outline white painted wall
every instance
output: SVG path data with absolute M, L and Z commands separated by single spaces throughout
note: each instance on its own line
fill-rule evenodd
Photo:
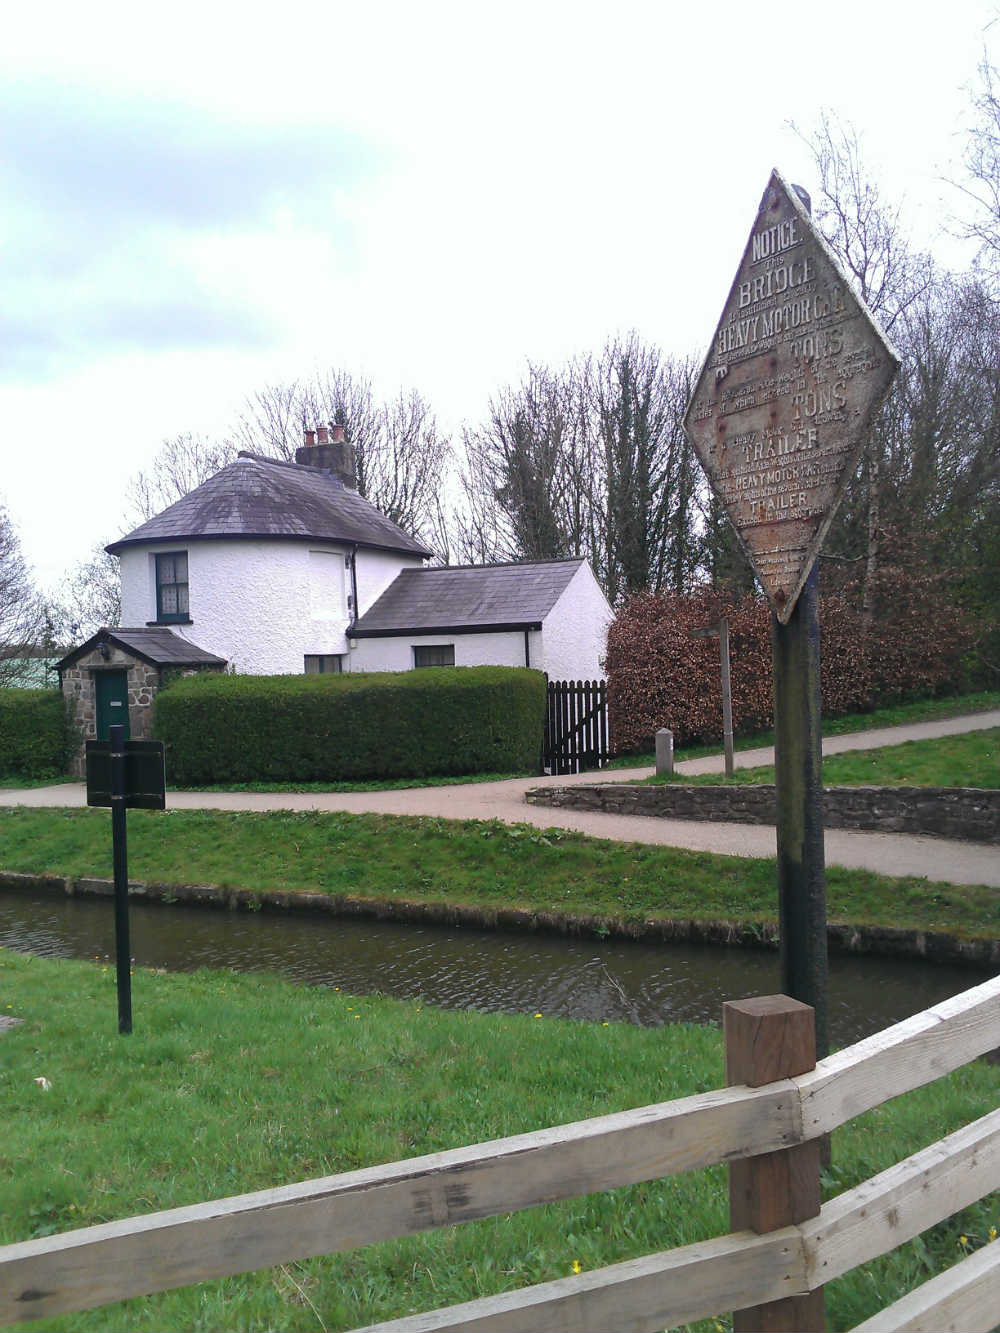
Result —
M 523 630 L 497 633 L 394 636 L 377 639 L 358 639 L 356 648 L 351 650 L 349 664 L 345 661 L 345 667 L 353 671 L 404 671 L 412 669 L 414 664 L 413 646 L 453 644 L 455 648 L 455 666 L 493 665 L 523 667 L 525 663 Z M 540 667 L 541 651 L 541 633 L 531 631 L 529 648 L 532 666 Z
M 602 661 L 606 651 L 607 630 L 613 618 L 613 612 L 589 565 L 583 563 L 543 623 L 543 661 L 531 663 L 548 672 L 550 680 L 594 680 L 604 677 Z
M 374 603 L 394 580 L 400 571 L 407 568 L 422 568 L 424 563 L 421 557 L 360 549 L 357 556 L 358 616 L 363 615 Z
M 225 658 L 236 670 L 253 674 L 303 673 L 305 654 L 339 654 L 347 656 L 347 597 L 351 587 L 345 546 L 241 538 L 166 543 L 126 549 L 121 555 L 122 625 L 138 627 L 156 620 L 155 555 L 167 551 L 188 550 L 190 624 L 171 624 L 172 630 L 200 647 Z M 423 563 L 417 558 L 362 550 L 358 551 L 358 588 L 362 611 L 405 566 Z
M 412 670 L 414 644 L 454 643 L 456 665 L 524 666 L 524 631 L 475 634 L 404 636 L 357 640 L 357 648 L 349 650 L 347 597 L 351 591 L 350 570 L 344 565 L 348 547 L 285 541 L 263 541 L 243 538 L 166 543 L 128 548 L 121 554 L 122 625 L 140 627 L 156 620 L 155 554 L 181 550 L 188 551 L 190 624 L 171 624 L 172 630 L 201 648 L 225 658 L 237 671 L 255 674 L 303 673 L 305 654 L 342 654 L 345 671 Z M 547 671 L 552 680 L 601 678 L 607 629 L 614 614 L 588 565 L 582 565 L 538 632 L 530 632 L 530 666 Z M 357 554 L 358 615 L 367 610 L 403 568 L 421 568 L 421 558 L 360 549 Z

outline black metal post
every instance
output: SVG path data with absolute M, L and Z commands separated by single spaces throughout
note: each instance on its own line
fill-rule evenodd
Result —
M 130 942 L 128 901 L 125 744 L 123 725 L 114 725 L 109 728 L 111 751 L 111 807 L 115 904 L 115 939 L 119 1034 L 129 1034 L 132 1030 L 130 967 Z
M 828 1054 L 827 995 L 827 953 L 823 809 L 818 576 L 814 565 L 786 626 L 772 616 L 772 645 L 774 673 L 776 816 L 782 992 L 814 1007 L 818 1059 Z

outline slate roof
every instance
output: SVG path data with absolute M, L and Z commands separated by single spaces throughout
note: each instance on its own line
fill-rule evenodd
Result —
M 415 633 L 538 628 L 585 560 L 577 559 L 482 566 L 405 569 L 350 630 L 351 637 L 374 637 Z
M 236 460 L 156 516 L 105 548 L 113 554 L 142 543 L 228 537 L 282 538 L 346 543 L 427 557 L 432 553 L 327 470 L 242 453 Z
M 55 665 L 61 670 L 92 650 L 103 640 L 154 665 L 170 665 L 187 666 L 210 665 L 224 666 L 227 660 L 204 650 L 169 629 L 160 627 L 143 628 L 103 628 L 81 645 L 75 648 Z

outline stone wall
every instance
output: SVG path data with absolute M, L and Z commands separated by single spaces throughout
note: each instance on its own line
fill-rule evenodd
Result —
M 78 747 L 71 761 L 71 774 L 79 779 L 85 776 L 85 741 L 97 738 L 96 696 L 95 677 L 101 670 L 127 670 L 129 725 L 131 739 L 151 739 L 152 729 L 153 703 L 161 674 L 158 667 L 137 659 L 109 643 L 110 656 L 105 660 L 97 647 L 62 671 L 62 692 L 71 703 L 73 721 L 79 737 Z
M 886 787 L 824 788 L 824 826 L 859 831 L 916 834 L 1000 844 L 1000 789 Z M 693 820 L 758 824 L 775 824 L 775 787 L 762 785 L 720 786 L 611 784 L 536 788 L 525 793 L 530 804 L 622 814 Z

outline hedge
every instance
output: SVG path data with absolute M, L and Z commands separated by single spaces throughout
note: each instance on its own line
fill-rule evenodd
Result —
M 323 676 L 240 676 L 213 674 L 182 678 L 158 693 L 154 709 L 154 734 L 166 743 L 168 782 L 185 785 L 267 781 L 325 781 L 469 774 L 480 772 L 538 771 L 545 709 L 545 677 L 538 671 L 497 667 L 433 668 L 400 673 L 364 673 Z
M 0 688 L 0 776 L 37 779 L 59 776 L 65 773 L 69 762 L 71 740 L 66 701 L 60 691 L 55 689 Z
M 766 599 L 751 595 L 736 600 L 707 588 L 691 594 L 638 594 L 625 603 L 609 630 L 606 663 L 611 731 L 615 753 L 650 751 L 657 728 L 670 727 L 677 745 L 720 740 L 722 733 L 719 639 L 691 638 L 691 631 L 717 622 L 724 613 L 729 619 L 733 721 L 736 734 L 753 734 L 773 726 L 771 615 Z M 869 711 L 891 702 L 955 691 L 963 685 L 963 660 L 975 635 L 967 617 L 932 584 L 898 578 L 873 625 L 866 626 L 856 601 L 840 592 L 825 593 L 820 597 L 821 699 L 824 717 Z

